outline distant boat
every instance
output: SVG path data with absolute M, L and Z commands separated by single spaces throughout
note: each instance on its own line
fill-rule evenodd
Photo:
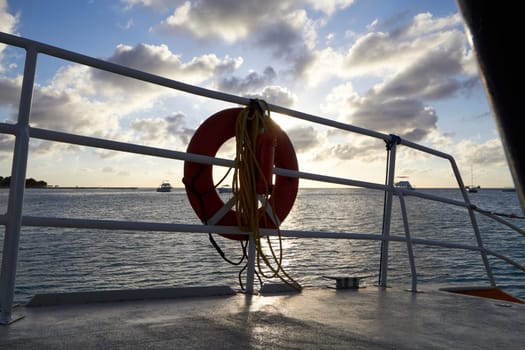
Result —
M 397 182 L 393 185 L 395 185 L 395 187 L 403 189 L 414 190 L 415 188 L 411 185 L 409 181 L 404 180 L 402 181 Z
M 232 188 L 228 187 L 228 185 L 223 185 L 225 186 L 220 187 L 217 189 L 219 193 L 232 193 Z
M 169 184 L 169 181 L 165 180 L 166 181 L 163 181 L 161 185 L 155 190 L 158 192 L 171 192 L 171 188 L 172 189 L 170 182 Z
M 466 186 L 467 191 L 470 193 L 477 193 L 479 188 L 481 187 L 479 186 Z

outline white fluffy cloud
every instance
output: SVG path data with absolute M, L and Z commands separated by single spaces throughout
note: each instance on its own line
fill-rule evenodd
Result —
M 283 27 L 288 22 L 292 28 L 305 21 L 299 18 L 304 15 L 305 6 L 329 15 L 338 9 L 343 9 L 353 4 L 352 0 L 297 1 L 287 0 L 271 0 L 267 1 L 249 0 L 240 2 L 233 0 L 203 0 L 199 1 L 186 1 L 182 4 L 176 3 L 172 14 L 154 29 L 175 34 L 186 33 L 201 39 L 216 38 L 231 43 L 244 39 L 256 32 L 263 32 L 272 27 Z M 160 3 L 151 1 L 148 6 L 155 6 Z M 142 5 L 148 5 L 143 0 Z M 138 1 L 130 1 L 131 4 Z
M 162 144 L 174 139 L 180 144 L 185 144 L 193 131 L 185 127 L 185 116 L 181 114 L 158 117 L 154 116 L 138 121 L 132 122 L 129 131 L 123 131 L 121 123 L 129 114 L 141 112 L 146 116 L 150 114 L 149 109 L 169 94 L 171 90 L 121 77 L 85 66 L 71 64 L 58 69 L 54 76 L 47 83 L 35 86 L 30 121 L 32 126 L 86 135 L 130 141 L 147 141 L 151 144 Z M 242 63 L 242 59 L 234 59 L 227 57 L 221 59 L 214 55 L 203 55 L 184 62 L 164 45 L 157 46 L 141 44 L 134 47 L 118 45 L 109 60 L 113 62 L 164 76 L 182 79 L 187 82 L 202 83 L 216 76 L 234 71 Z M 13 78 L 0 77 L 0 85 L 2 92 L 0 103 L 14 113 L 17 109 L 21 83 L 21 77 Z M 49 152 L 60 145 L 48 143 L 43 146 L 36 141 L 40 153 Z M 17 118 L 14 114 L 6 114 L 3 119 L 12 121 Z
M 19 20 L 19 16 L 18 14 L 14 15 L 10 13 L 9 14 L 7 0 L 0 0 L 0 31 L 8 33 L 13 33 L 14 30 Z
M 500 165 L 498 166 L 506 165 L 506 160 L 501 141 L 498 139 L 491 139 L 481 143 L 470 140 L 463 140 L 458 143 L 456 147 L 459 155 L 459 160 L 467 164 L 475 164 L 478 166 L 489 166 Z
M 131 123 L 130 128 L 135 135 L 137 139 L 146 144 L 151 144 L 157 142 L 160 140 L 171 140 L 178 139 L 183 144 L 187 144 L 189 141 L 195 130 L 186 127 L 186 116 L 181 113 L 176 113 L 174 114 L 162 117 L 158 117 L 138 119 Z
M 287 133 L 293 144 L 296 152 L 301 153 L 305 153 L 321 145 L 322 139 L 318 132 L 311 126 L 304 126 L 300 127 L 291 128 Z
M 343 76 L 383 77 L 381 81 L 374 85 L 366 92 L 359 94 L 355 92 L 351 84 L 346 83 L 334 88 L 329 96 L 327 105 L 335 105 L 339 113 L 339 117 L 355 125 L 385 132 L 397 134 L 412 141 L 421 141 L 431 133 L 437 130 L 438 114 L 429 102 L 436 100 L 453 97 L 461 91 L 477 86 L 479 80 L 477 76 L 472 75 L 472 56 L 468 50 L 465 36 L 456 28 L 460 23 L 457 15 L 434 19 L 428 14 L 422 14 L 414 17 L 407 25 L 391 32 L 371 32 L 357 39 L 344 58 L 346 66 Z M 331 52 L 331 56 L 338 56 L 338 52 Z
M 232 58 L 227 56 L 222 59 L 218 58 L 215 54 L 207 54 L 192 58 L 189 62 L 181 62 L 180 55 L 174 53 L 165 45 L 156 45 L 140 44 L 135 46 L 121 45 L 117 46 L 113 55 L 107 59 L 115 63 L 173 79 L 192 83 L 201 82 L 214 76 L 234 72 L 243 62 L 242 57 Z M 106 78 L 111 79 L 106 74 Z
M 0 31 L 7 33 L 14 33 L 17 24 L 19 20 L 19 14 L 14 15 L 10 13 L 8 7 L 7 0 L 0 0 Z M 4 71 L 3 63 L 2 65 L 1 63 L 3 60 L 3 52 L 6 46 L 0 43 L 0 74 Z
M 296 98 L 289 90 L 283 87 L 277 86 L 267 86 L 258 93 L 249 93 L 245 94 L 245 97 L 252 98 L 260 99 L 265 101 L 271 104 L 279 105 L 285 107 L 293 107 L 295 102 Z
M 243 42 L 258 48 L 265 48 L 276 58 L 289 65 L 289 72 L 295 75 L 302 75 L 314 60 L 314 50 L 317 44 L 317 30 L 326 23 L 326 18 L 333 14 L 337 9 L 344 9 L 352 5 L 353 0 L 328 0 L 320 1 L 306 0 L 296 1 L 288 0 L 284 1 L 280 0 L 263 1 L 253 0 L 239 2 L 231 0 L 203 0 L 199 1 L 186 1 L 182 4 L 174 5 L 173 14 L 151 29 L 155 32 L 163 33 L 172 36 L 192 36 L 197 39 L 209 42 L 218 40 L 230 44 Z M 318 14 L 319 18 L 312 18 L 314 14 Z

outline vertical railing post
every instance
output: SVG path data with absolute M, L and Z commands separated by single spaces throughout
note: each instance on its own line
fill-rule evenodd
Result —
M 383 220 L 382 235 L 381 248 L 380 265 L 379 284 L 382 288 L 387 286 L 388 255 L 389 251 L 389 241 L 391 221 L 392 205 L 392 191 L 387 191 L 384 204 Z M 386 184 L 391 189 L 394 185 L 395 166 L 396 152 L 396 145 L 400 142 L 400 138 L 394 135 L 390 135 L 391 139 L 387 143 L 388 158 Z
M 253 233 L 249 235 L 248 248 L 248 257 L 247 268 L 246 291 L 247 294 L 254 294 L 254 286 L 255 264 L 256 246 L 255 242 L 254 235 Z
M 491 285 L 492 286 L 496 286 L 495 280 L 492 271 L 487 255 L 484 249 L 483 241 L 481 235 L 478 223 L 477 224 L 476 216 L 471 203 L 468 195 L 465 189 L 464 183 L 462 179 L 458 168 L 454 158 L 451 157 L 449 160 L 463 197 L 464 201 L 468 206 L 467 211 L 468 209 L 469 216 L 480 252 L 487 276 Z
M 7 223 L 5 227 L 5 231 L 0 280 L 0 324 L 8 324 L 15 321 L 12 316 L 12 307 L 14 295 L 19 245 L 20 232 L 22 220 L 23 201 L 24 195 L 29 143 L 29 119 L 35 75 L 37 59 L 37 50 L 33 47 L 27 47 L 26 56 L 19 108 L 18 121 L 13 156 L 10 187 L 7 211 Z

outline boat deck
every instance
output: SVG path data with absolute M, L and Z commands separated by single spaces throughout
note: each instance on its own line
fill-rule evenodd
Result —
M 358 290 L 309 289 L 296 293 L 248 296 L 236 293 L 230 295 L 96 303 L 14 308 L 14 314 L 23 314 L 24 318 L 8 326 L 0 327 L 0 349 L 225 349 L 499 349 L 524 349 L 525 343 L 525 305 L 434 290 L 418 293 L 369 286 Z

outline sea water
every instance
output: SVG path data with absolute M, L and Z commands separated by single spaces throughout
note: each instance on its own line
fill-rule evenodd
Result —
M 15 301 L 21 303 L 28 301 L 33 294 L 100 290 L 225 285 L 240 289 L 245 283 L 244 261 L 237 265 L 224 260 L 210 242 L 208 234 L 96 230 L 66 228 L 22 227 L 16 280 Z M 201 224 L 188 202 L 184 189 L 175 189 L 169 193 L 159 193 L 152 189 L 53 189 L 26 189 L 23 215 L 38 216 L 194 224 Z M 312 238 L 282 238 L 280 246 L 277 239 L 271 240 L 278 256 L 282 252 L 280 264 L 288 275 L 306 288 L 334 286 L 335 282 L 325 276 L 350 277 L 367 277 L 363 282 L 372 286 L 378 282 L 381 245 L 380 241 Z M 384 192 L 351 188 L 312 189 L 301 188 L 292 210 L 282 225 L 281 229 L 368 234 L 381 234 Z M 459 281 L 470 285 L 488 285 L 488 279 L 479 252 L 460 249 L 449 249 L 418 244 L 413 247 L 415 258 L 418 288 L 424 289 L 425 284 L 449 285 Z M 406 195 L 410 237 L 472 245 L 477 244 L 467 210 Z M 484 247 L 502 253 L 521 264 L 525 264 L 525 238 L 498 223 L 476 214 Z M 493 189 L 482 189 L 477 193 L 469 195 L 473 204 L 483 209 L 500 213 L 522 215 L 516 193 Z M 412 285 L 406 242 L 389 242 L 388 285 L 409 289 Z M 496 283 L 506 291 L 525 300 L 525 273 L 493 256 L 488 256 Z M 231 262 L 238 263 L 244 254 L 240 242 L 213 235 L 220 248 Z M 405 236 L 398 198 L 394 196 L 391 235 Z M 462 198 L 458 189 L 429 189 L 422 192 L 457 200 Z M 8 190 L 3 188 L 0 192 L 0 210 L 6 213 Z M 525 220 L 514 219 L 513 224 L 525 230 Z

